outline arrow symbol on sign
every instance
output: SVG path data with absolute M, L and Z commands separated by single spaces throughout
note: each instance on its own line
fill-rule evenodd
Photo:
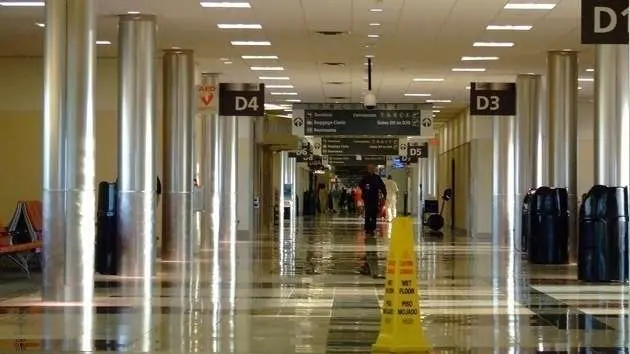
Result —
M 294 125 L 297 127 L 301 127 L 303 125 L 303 121 L 302 118 L 297 117 L 294 121 Z
M 422 122 L 422 126 L 425 127 L 430 127 L 432 124 L 432 119 L 430 118 L 424 118 Z
M 202 101 L 205 106 L 209 106 L 213 99 L 214 95 L 213 93 L 209 93 L 209 94 L 202 96 L 201 99 Z

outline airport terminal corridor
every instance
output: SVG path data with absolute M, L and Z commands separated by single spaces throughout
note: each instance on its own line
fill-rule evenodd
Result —
M 149 298 L 133 279 L 97 278 L 93 308 L 41 304 L 39 292 L 25 288 L 23 294 L 9 294 L 0 301 L 0 349 L 58 353 L 65 348 L 81 348 L 90 352 L 215 353 L 368 353 L 378 334 L 384 282 L 381 276 L 385 262 L 392 224 L 379 222 L 376 238 L 365 238 L 360 219 L 353 217 L 330 217 L 317 219 L 298 219 L 278 233 L 259 236 L 255 242 L 237 242 L 233 248 L 224 243 L 214 252 L 202 252 L 197 255 L 190 271 L 182 271 L 178 265 L 161 262 L 158 275 L 153 279 Z M 427 235 L 416 235 L 421 316 L 425 333 L 436 353 L 622 353 L 628 343 L 625 287 L 617 285 L 581 285 L 575 282 L 575 266 L 545 266 L 544 270 L 528 265 L 509 246 L 493 246 L 491 240 L 449 235 Z M 363 271 L 365 262 L 379 268 L 374 277 Z

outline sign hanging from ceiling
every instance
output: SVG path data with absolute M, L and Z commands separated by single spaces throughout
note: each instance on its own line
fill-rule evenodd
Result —
M 397 136 L 417 136 L 422 134 L 422 116 L 420 111 L 414 110 L 295 110 L 293 116 L 294 134 L 299 136 L 303 134 L 309 136 L 346 136 L 350 135 L 357 136 L 363 135 L 378 136 L 388 135 Z M 432 120 L 430 125 L 429 129 L 432 125 Z
M 581 44 L 629 44 L 628 18 L 629 4 L 627 0 L 581 0 Z
M 264 84 L 240 83 L 220 83 L 219 88 L 219 115 L 224 116 L 264 116 L 264 99 L 265 97 Z
M 428 158 L 428 143 L 426 142 L 419 145 L 409 144 L 407 151 L 407 156 L 401 156 L 401 161 L 409 163 L 417 163 L 419 159 Z
M 406 138 L 349 138 L 345 137 L 335 138 L 323 137 L 314 139 L 313 149 L 313 153 L 319 155 L 378 155 L 383 156 L 402 155 L 406 156 L 407 148 Z
M 516 115 L 516 83 L 477 83 L 473 82 L 470 86 L 470 114 L 481 116 L 511 116 Z

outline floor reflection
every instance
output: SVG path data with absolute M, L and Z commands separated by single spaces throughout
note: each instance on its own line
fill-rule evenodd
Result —
M 381 277 L 392 229 L 389 223 L 380 223 L 376 237 L 365 237 L 359 218 L 327 217 L 320 219 L 300 219 L 286 225 L 282 232 L 258 234 L 254 241 L 220 242 L 200 253 L 190 263 L 159 263 L 157 276 L 149 281 L 97 276 L 94 306 L 83 307 L 76 304 L 42 303 L 36 292 L 0 300 L 0 351 L 66 352 L 205 353 L 367 353 L 378 334 L 384 281 Z M 526 353 L 549 352 L 572 353 L 626 352 L 629 340 L 628 286 L 620 284 L 583 284 L 575 281 L 575 266 L 530 266 L 509 247 L 493 245 L 490 239 L 477 239 L 452 234 L 430 235 L 417 229 L 417 253 L 422 316 L 426 334 L 437 353 Z

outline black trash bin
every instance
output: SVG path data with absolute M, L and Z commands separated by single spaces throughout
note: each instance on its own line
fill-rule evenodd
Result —
M 568 202 L 568 194 L 566 188 L 559 188 L 539 187 L 533 195 L 532 207 L 531 211 L 530 236 L 528 239 L 528 259 L 530 263 L 539 264 L 564 264 L 568 263 L 568 243 L 569 225 Z
M 586 195 L 580 208 L 579 227 L 578 272 L 578 279 L 584 281 L 595 282 L 629 281 L 628 255 L 628 224 L 629 220 L 628 205 L 628 191 L 626 187 L 611 187 L 595 185 Z
M 531 217 L 533 208 L 532 203 L 534 199 L 534 195 L 537 189 L 530 189 L 528 193 L 524 196 L 523 200 L 521 218 L 521 233 L 520 252 L 527 252 L 529 239 L 531 236 L 531 223 L 532 219 Z
M 118 273 L 119 251 L 119 247 L 116 217 L 116 199 L 117 189 L 115 183 L 101 182 L 98 188 L 97 220 L 96 231 L 95 268 L 96 272 L 106 275 L 115 275 Z

